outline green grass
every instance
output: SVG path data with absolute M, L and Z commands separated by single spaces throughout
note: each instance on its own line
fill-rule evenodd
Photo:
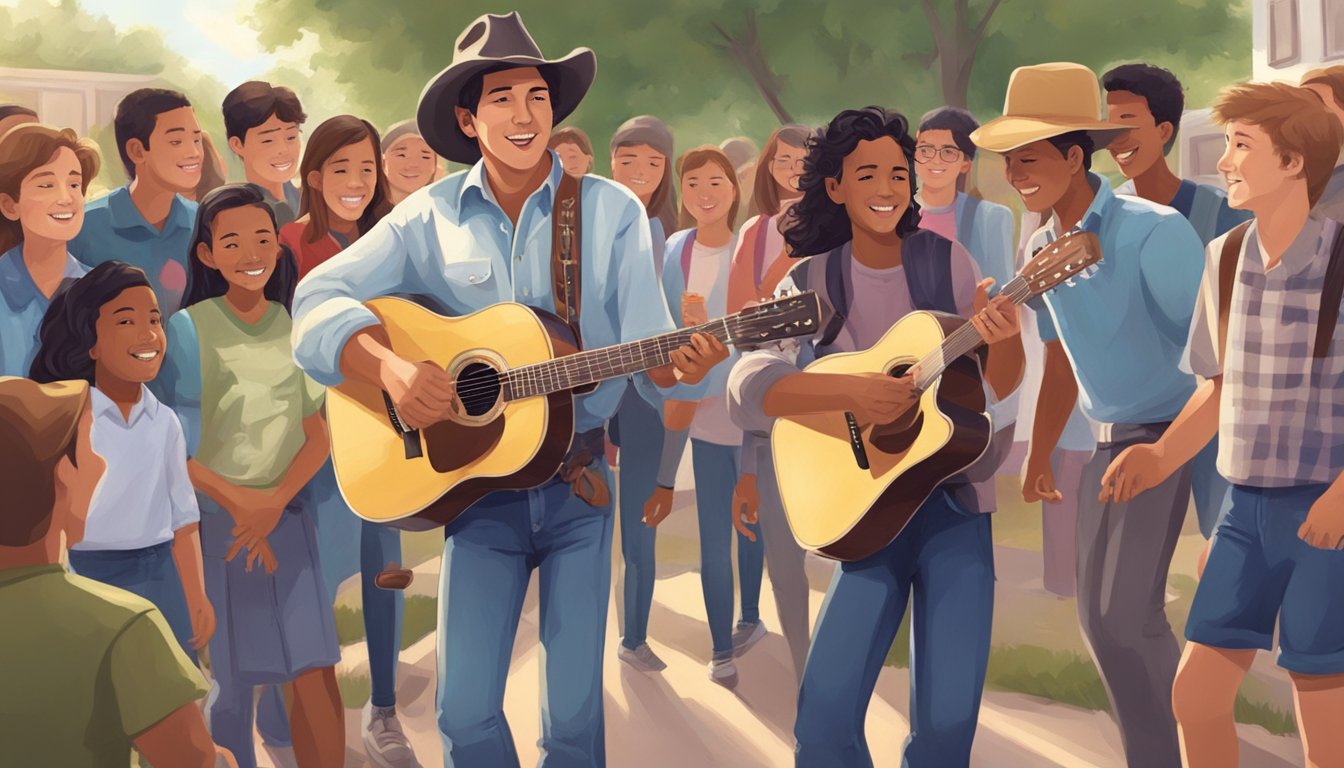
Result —
M 348 676 L 338 675 L 336 679 L 344 708 L 362 708 L 371 696 L 371 682 L 369 677 L 365 675 L 354 675 Z
M 401 650 L 406 649 L 435 630 L 437 622 L 437 599 L 429 596 L 413 595 L 406 597 L 402 627 Z M 343 646 L 365 640 L 364 618 L 362 608 L 337 605 L 335 609 L 335 623 L 339 643 Z
M 1239 693 L 1235 703 L 1234 716 L 1237 722 L 1260 726 L 1273 735 L 1279 736 L 1294 735 L 1298 733 L 1294 715 L 1290 712 L 1284 712 L 1267 703 L 1249 700 L 1244 694 Z

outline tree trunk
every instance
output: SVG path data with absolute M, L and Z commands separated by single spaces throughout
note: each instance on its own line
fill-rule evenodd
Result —
M 792 123 L 793 119 L 790 113 L 783 105 L 779 93 L 779 78 L 769 66 L 759 42 L 756 27 L 754 11 L 748 11 L 746 20 L 745 31 L 742 35 L 731 35 L 716 23 L 712 26 L 724 40 L 727 50 L 734 60 L 750 77 L 761 96 L 781 123 Z

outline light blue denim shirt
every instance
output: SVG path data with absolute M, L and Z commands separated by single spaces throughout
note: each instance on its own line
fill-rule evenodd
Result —
M 7 376 L 27 377 L 39 345 L 38 334 L 43 317 L 50 303 L 49 299 L 41 293 L 31 276 L 22 257 L 22 243 L 0 256 L 0 375 Z M 68 254 L 64 274 L 66 278 L 77 278 L 87 273 L 87 267 Z
M 1137 198 L 1115 196 L 1106 180 L 1090 172 L 1089 180 L 1097 194 L 1076 228 L 1098 234 L 1104 259 L 1093 277 L 1048 292 L 1043 300 L 1050 311 L 1037 313 L 1042 341 L 1062 341 L 1079 383 L 1079 402 L 1084 414 L 1098 422 L 1136 424 L 1169 421 L 1177 415 L 1196 387 L 1194 376 L 1179 370 L 1204 269 L 1203 246 L 1191 224 L 1176 210 Z M 1030 239 L 1029 254 L 1055 240 L 1054 216 Z
M 299 284 L 294 301 L 294 343 L 296 360 L 317 382 L 330 386 L 340 383 L 339 357 L 346 343 L 358 331 L 378 323 L 362 302 L 392 294 L 422 295 L 436 300 L 448 315 L 464 315 L 501 302 L 516 302 L 554 312 L 551 283 L 552 201 L 563 170 L 557 156 L 551 151 L 552 172 L 523 205 L 516 228 L 495 201 L 486 181 L 483 162 L 415 192 L 348 248 L 315 269 Z M 581 187 L 582 279 L 580 328 L 584 347 L 589 349 L 646 338 L 675 330 L 655 273 L 648 215 L 632 192 L 607 179 L 586 176 Z M 602 425 L 613 415 L 629 380 L 622 377 L 602 383 L 593 393 L 579 398 L 575 429 L 582 432 Z
M 185 293 L 188 270 L 188 252 L 198 204 L 179 195 L 174 196 L 168 217 L 160 231 L 147 222 L 132 200 L 128 187 L 122 187 L 86 205 L 83 229 L 69 244 L 69 251 L 81 262 L 91 267 L 115 259 L 145 271 L 165 317 L 179 311 Z

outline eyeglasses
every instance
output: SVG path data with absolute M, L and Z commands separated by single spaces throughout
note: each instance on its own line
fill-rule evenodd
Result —
M 779 169 L 803 170 L 804 164 L 804 158 L 799 158 L 791 160 L 785 156 L 777 156 L 773 161 L 773 166 Z
M 917 146 L 915 151 L 916 161 L 923 163 L 931 162 L 936 156 L 946 163 L 953 163 L 962 159 L 963 153 L 960 149 L 954 146 L 937 146 L 925 144 Z

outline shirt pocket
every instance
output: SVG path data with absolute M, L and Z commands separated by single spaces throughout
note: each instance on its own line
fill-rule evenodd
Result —
M 489 258 L 482 259 L 478 258 L 449 262 L 443 265 L 443 275 L 448 284 L 456 289 L 468 289 L 475 286 L 484 286 L 489 282 L 492 275 L 492 262 Z

